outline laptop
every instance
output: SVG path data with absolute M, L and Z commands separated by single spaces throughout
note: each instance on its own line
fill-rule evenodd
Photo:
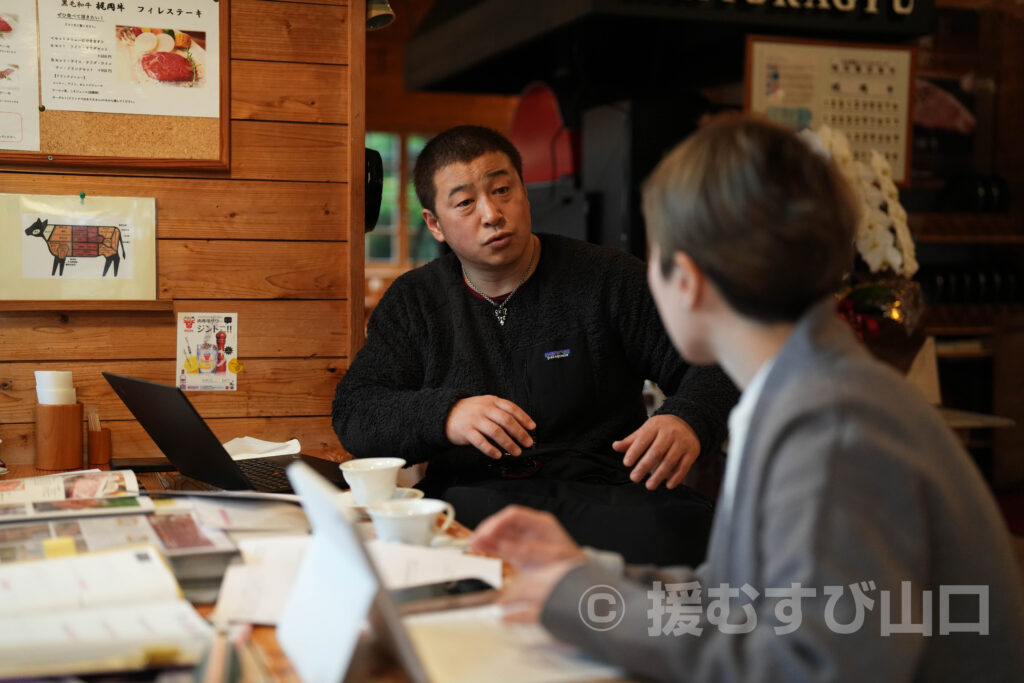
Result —
M 136 378 L 103 372 L 104 377 L 173 466 L 183 475 L 216 488 L 231 490 L 249 490 L 278 493 L 292 491 L 285 469 L 292 462 L 303 461 L 339 488 L 347 488 L 337 463 L 301 454 L 260 457 L 236 461 L 228 453 L 185 395 L 179 388 Z
M 491 605 L 402 616 L 376 569 L 359 534 L 346 517 L 344 505 L 327 481 L 301 463 L 288 467 L 288 475 L 312 527 L 312 537 L 278 623 L 276 637 L 302 681 L 364 681 L 371 676 L 363 657 L 352 660 L 363 626 L 368 618 L 380 643 L 395 656 L 412 683 L 476 683 L 483 680 L 501 680 L 505 683 L 525 683 L 619 679 L 623 671 L 585 657 L 574 648 L 557 642 L 539 625 L 503 625 L 499 606 Z

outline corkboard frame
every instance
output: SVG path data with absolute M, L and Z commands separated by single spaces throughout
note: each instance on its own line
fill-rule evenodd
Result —
M 218 118 L 164 116 L 62 111 L 40 111 L 40 152 L 32 152 L 0 150 L 0 164 L 21 164 L 45 167 L 49 165 L 124 168 L 167 168 L 228 170 L 230 166 L 230 2 L 219 2 L 219 50 L 220 72 Z M 126 153 L 129 147 L 166 151 L 166 156 L 135 156 Z M 96 130 L 108 131 L 107 135 L 97 135 Z
M 913 45 L 822 40 L 752 34 L 748 34 L 746 38 L 744 85 L 744 111 L 755 111 L 753 91 L 755 77 L 754 58 L 754 46 L 770 44 L 777 48 L 794 47 L 820 50 L 821 54 L 815 55 L 814 60 L 823 59 L 826 54 L 849 49 L 879 56 L 896 52 L 904 53 L 908 56 L 907 83 L 907 99 L 903 120 L 899 125 L 903 135 L 903 162 L 901 179 L 893 182 L 899 187 L 905 188 L 911 185 L 913 123 L 913 111 L 914 107 L 913 86 L 916 75 L 916 50 Z M 843 126 L 835 125 L 838 130 L 848 132 Z

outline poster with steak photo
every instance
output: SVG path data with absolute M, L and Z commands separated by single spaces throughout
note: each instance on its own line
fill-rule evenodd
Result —
M 220 62 L 219 23 L 220 3 L 215 0 L 176 0 L 173 8 L 142 2 L 124 6 L 116 12 L 93 12 L 69 6 L 64 0 L 38 0 L 39 12 L 42 101 L 47 110 L 56 110 L 122 114 L 217 118 L 220 114 Z

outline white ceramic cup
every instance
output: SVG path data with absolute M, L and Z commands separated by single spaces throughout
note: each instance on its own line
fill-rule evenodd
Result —
M 45 405 L 68 405 L 76 403 L 77 400 L 75 388 L 53 388 L 51 389 L 38 387 L 36 388 L 38 403 Z
M 397 487 L 397 478 L 399 470 L 407 463 L 404 459 L 393 457 L 376 457 L 349 460 L 339 465 L 345 479 L 350 488 L 354 501 L 359 505 L 366 505 L 386 501 L 392 498 Z
M 72 371 L 38 371 L 34 371 L 36 382 L 36 387 L 46 389 L 73 389 Z
M 377 536 L 380 540 L 418 545 L 429 545 L 435 536 L 443 534 L 454 520 L 455 513 L 452 504 L 442 500 L 425 498 L 416 500 L 394 500 L 372 505 L 367 508 L 373 523 Z M 440 527 L 436 526 L 437 515 L 443 512 L 446 518 Z

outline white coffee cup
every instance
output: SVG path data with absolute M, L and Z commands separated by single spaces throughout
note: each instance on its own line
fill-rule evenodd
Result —
M 37 389 L 72 389 L 73 385 L 72 375 L 71 371 L 38 371 L 34 371 Z
M 454 520 L 455 513 L 452 504 L 442 500 L 425 498 L 416 500 L 394 500 L 372 505 L 367 508 L 379 540 L 418 545 L 429 545 L 434 537 L 444 533 Z M 436 526 L 437 515 L 444 512 L 445 520 L 440 527 Z
M 339 465 L 345 479 L 350 488 L 354 501 L 359 505 L 366 505 L 386 501 L 392 498 L 397 487 L 397 478 L 399 470 L 407 463 L 404 459 L 393 457 L 375 457 L 349 460 Z
M 77 400 L 75 388 L 50 388 L 36 387 L 38 403 L 45 405 L 68 405 L 76 403 Z

